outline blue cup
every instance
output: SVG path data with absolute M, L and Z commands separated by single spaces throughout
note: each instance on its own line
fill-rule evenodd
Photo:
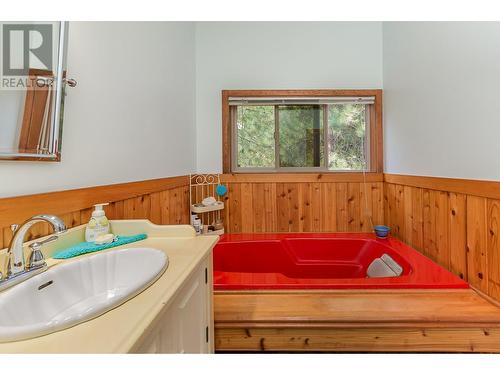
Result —
M 374 225 L 374 230 L 377 237 L 378 238 L 382 239 L 386 239 L 388 236 L 390 232 L 391 228 L 387 226 L 383 225 L 376 225 L 375 227 Z

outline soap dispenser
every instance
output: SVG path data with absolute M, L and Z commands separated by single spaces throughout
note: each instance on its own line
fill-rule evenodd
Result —
M 109 222 L 105 214 L 103 207 L 110 203 L 99 203 L 101 204 L 96 204 L 90 220 L 86 227 L 85 234 L 85 240 L 88 242 L 94 242 L 99 236 L 107 234 L 110 232 L 110 227 Z

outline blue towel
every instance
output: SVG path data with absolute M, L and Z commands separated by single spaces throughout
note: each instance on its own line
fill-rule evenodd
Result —
M 146 239 L 148 235 L 144 234 L 136 234 L 138 235 L 126 236 L 117 236 L 117 240 L 111 243 L 97 245 L 97 244 L 90 242 L 82 242 L 77 244 L 73 246 L 62 250 L 55 254 L 52 258 L 59 259 L 65 259 L 75 257 L 80 255 L 94 252 L 107 249 L 134 242 Z

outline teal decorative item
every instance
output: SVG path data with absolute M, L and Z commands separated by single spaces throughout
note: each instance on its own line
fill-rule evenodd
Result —
M 219 196 L 224 196 L 227 192 L 227 187 L 224 185 L 220 185 L 219 183 L 216 188 L 216 194 Z
M 73 246 L 62 250 L 53 256 L 53 258 L 58 259 L 66 259 L 78 256 L 83 254 L 90 253 L 111 248 L 130 243 L 146 239 L 148 235 L 144 234 L 136 234 L 138 235 L 126 236 L 117 236 L 117 238 L 114 242 L 103 244 L 96 245 L 95 243 L 89 242 L 82 242 L 77 244 Z

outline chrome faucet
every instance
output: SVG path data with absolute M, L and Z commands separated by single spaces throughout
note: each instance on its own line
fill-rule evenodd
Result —
M 58 239 L 57 235 L 66 231 L 66 227 L 63 221 L 58 217 L 54 215 L 48 215 L 44 214 L 34 216 L 19 226 L 14 224 L 11 227 L 13 233 L 13 237 L 10 243 L 7 253 L 9 259 L 5 275 L 0 274 L 0 291 L 10 287 L 30 278 L 46 270 L 47 267 L 41 249 L 42 245 L 54 241 Z M 42 241 L 36 241 L 30 245 L 31 251 L 28 263 L 25 262 L 24 256 L 23 245 L 26 234 L 31 227 L 38 222 L 46 222 L 51 225 L 56 235 L 50 237 Z

